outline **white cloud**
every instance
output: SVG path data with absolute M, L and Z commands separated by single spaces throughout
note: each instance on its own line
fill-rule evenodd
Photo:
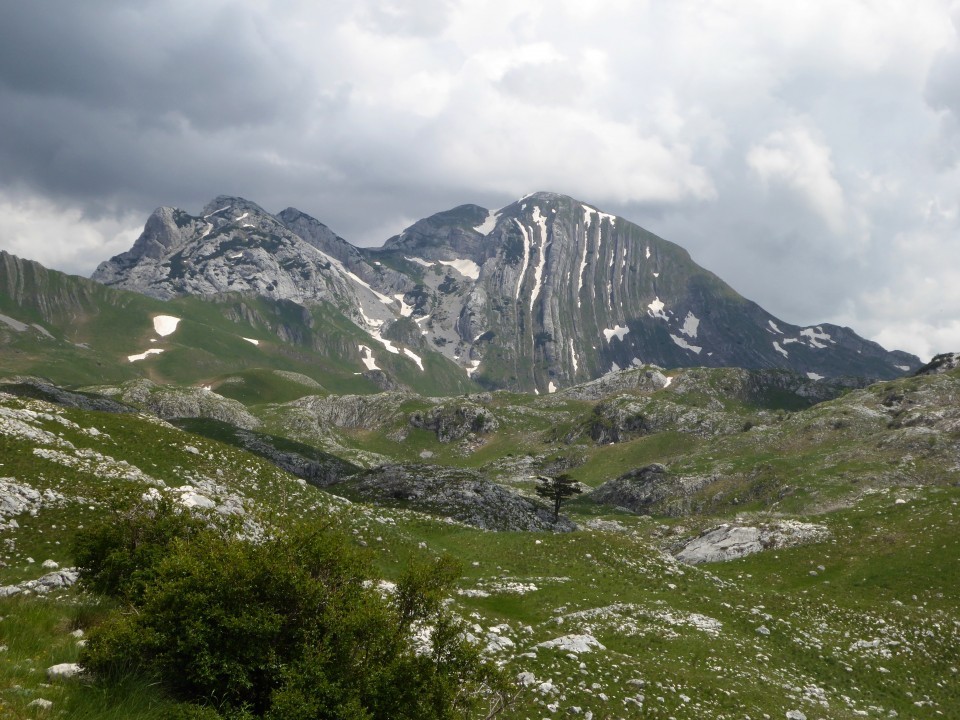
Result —
M 746 156 L 747 164 L 767 187 L 779 184 L 794 190 L 826 223 L 834 234 L 842 234 L 846 228 L 846 205 L 842 188 L 834 175 L 830 149 L 817 139 L 804 127 L 800 125 L 772 133 L 761 142 L 751 147 Z
M 89 275 L 99 262 L 130 247 L 142 231 L 145 219 L 138 215 L 124 214 L 121 219 L 108 215 L 98 218 L 90 218 L 78 207 L 61 207 L 39 198 L 17 198 L 0 192 L 0 248 L 20 257 L 76 274 Z
M 910 322 L 949 327 L 927 304 L 924 277 L 949 288 L 957 223 L 953 199 L 960 196 L 960 45 L 951 0 L 772 3 L 767 0 L 679 0 L 667 3 L 644 0 L 358 0 L 349 4 L 288 0 L 281 11 L 259 0 L 196 2 L 157 0 L 134 10 L 101 0 L 13 4 L 0 27 L 0 210 L 0 245 L 59 268 L 87 270 L 125 246 L 155 206 L 174 203 L 194 212 L 217 193 L 242 194 L 274 211 L 295 204 L 353 242 L 380 243 L 404 221 L 467 202 L 499 206 L 531 190 L 556 190 L 625 215 L 683 246 L 742 293 L 792 322 L 809 324 L 843 317 L 864 334 L 885 332 L 891 346 L 917 343 Z M 919 239 L 933 263 L 903 248 Z M 152 35 L 144 29 L 162 25 L 172 31 Z

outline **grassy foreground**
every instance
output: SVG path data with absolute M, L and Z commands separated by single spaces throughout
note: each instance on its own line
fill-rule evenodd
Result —
M 333 517 L 372 555 L 382 579 L 396 579 L 412 557 L 449 554 L 463 564 L 450 607 L 468 622 L 473 639 L 520 680 L 523 690 L 505 718 L 583 717 L 604 718 L 783 718 L 791 711 L 812 718 L 898 717 L 931 718 L 957 716 L 960 658 L 960 546 L 959 489 L 950 482 L 931 482 L 917 471 L 917 481 L 847 484 L 843 502 L 827 508 L 836 475 L 817 470 L 820 498 L 778 511 L 825 527 L 824 540 L 802 546 L 765 552 L 732 562 L 688 567 L 663 551 L 718 521 L 754 522 L 782 517 L 757 502 L 690 516 L 649 517 L 579 502 L 568 507 L 581 529 L 570 534 L 487 532 L 404 508 L 347 503 L 233 447 L 187 433 L 148 416 L 108 414 L 61 408 L 41 401 L 0 395 L 0 479 L 41 492 L 41 500 L 3 521 L 0 585 L 11 586 L 41 577 L 45 560 L 71 566 L 70 542 L 77 527 L 106 512 L 119 496 L 154 489 L 185 500 L 202 496 L 218 507 L 240 508 L 249 527 L 289 527 L 304 520 Z M 50 681 L 46 668 L 78 659 L 79 631 L 89 632 L 111 607 L 72 588 L 40 596 L 21 593 L 0 600 L 0 717 L 163 718 L 172 707 L 162 688 L 133 677 L 109 692 L 89 678 Z M 641 462 L 688 457 L 689 464 L 733 462 L 717 448 L 761 447 L 765 437 L 750 430 L 711 443 L 684 432 L 640 438 L 599 450 L 586 443 L 586 462 L 574 470 L 589 484 Z M 526 432 L 497 435 L 462 464 L 491 465 L 489 473 L 506 478 L 534 445 L 550 448 L 551 424 L 532 411 L 493 409 L 501 418 L 526 417 Z M 806 432 L 846 433 L 857 418 L 835 428 L 846 406 L 828 405 L 782 420 Z M 457 463 L 457 451 L 416 430 L 411 456 L 434 448 L 442 462 Z M 390 450 L 389 429 L 376 437 L 382 451 Z M 53 702 L 49 710 L 30 704 L 39 698 Z M 780 471 L 803 471 L 797 459 Z

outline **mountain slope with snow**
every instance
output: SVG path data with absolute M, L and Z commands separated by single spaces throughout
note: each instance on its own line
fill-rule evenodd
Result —
M 330 302 L 392 352 L 391 342 L 405 343 L 415 355 L 417 345 L 432 348 L 460 366 L 466 376 L 487 387 L 549 392 L 600 376 L 613 370 L 652 362 L 667 368 L 696 366 L 792 369 L 812 378 L 850 376 L 890 379 L 920 367 L 919 359 L 906 353 L 887 351 L 846 328 L 825 324 L 801 328 L 775 317 L 696 264 L 685 250 L 632 223 L 567 196 L 537 192 L 497 211 L 467 204 L 419 221 L 378 248 L 356 248 L 316 220 L 290 207 L 275 217 L 242 198 L 217 197 L 198 218 L 168 207 L 155 211 L 133 249 L 100 265 L 93 277 L 101 282 L 162 298 L 236 291 L 309 305 Z

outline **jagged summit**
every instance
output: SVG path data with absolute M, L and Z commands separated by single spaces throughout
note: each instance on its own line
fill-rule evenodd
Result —
M 259 294 L 304 304 L 328 302 L 344 311 L 357 325 L 381 338 L 390 353 L 392 340 L 443 354 L 484 386 L 551 392 L 619 369 L 652 362 L 665 368 L 697 365 L 790 369 L 815 378 L 849 376 L 889 378 L 918 369 L 921 361 L 906 353 L 890 352 L 844 328 L 824 324 L 802 327 L 786 323 L 740 295 L 712 273 L 696 265 L 684 249 L 596 206 L 556 192 L 535 192 L 495 211 L 469 203 L 421 219 L 377 248 L 356 248 L 317 219 L 291 207 L 273 216 L 251 201 L 229 196 L 216 197 L 198 218 L 170 207 L 156 210 L 132 249 L 100 265 L 93 279 L 161 298 L 232 291 Z

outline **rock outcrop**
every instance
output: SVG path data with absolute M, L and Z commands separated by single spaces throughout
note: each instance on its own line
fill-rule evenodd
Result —
M 603 484 L 584 496 L 585 499 L 596 503 L 625 508 L 635 513 L 650 514 L 655 511 L 667 514 L 678 514 L 683 510 L 685 498 L 705 485 L 709 480 L 705 478 L 685 478 L 671 475 L 663 464 L 656 463 L 633 470 Z
M 732 560 L 769 549 L 777 549 L 809 542 L 822 541 L 830 535 L 825 526 L 795 521 L 782 521 L 771 525 L 753 526 L 742 526 L 725 524 L 709 529 L 686 544 L 676 555 L 677 559 L 685 563 L 693 565 L 702 563 Z
M 386 465 L 357 475 L 329 488 L 330 492 L 354 499 L 415 509 L 451 518 L 483 529 L 501 531 L 554 531 L 567 532 L 576 529 L 576 525 L 562 515 L 554 524 L 552 510 L 469 471 L 428 465 Z
M 245 406 L 238 401 L 226 398 L 207 388 L 186 388 L 158 385 L 149 380 L 144 379 L 126 383 L 118 387 L 104 387 L 94 388 L 101 394 L 118 398 L 127 404 L 135 406 L 166 420 L 178 418 L 208 418 L 246 429 L 252 429 L 260 426 L 260 421 L 246 410 Z
M 960 353 L 944 353 L 937 355 L 928 363 L 915 372 L 916 376 L 935 374 L 943 374 L 954 370 L 960 367 Z
M 480 435 L 495 431 L 499 426 L 498 420 L 487 408 L 471 403 L 449 403 L 423 411 L 418 411 L 410 415 L 409 421 L 412 426 L 425 429 L 435 433 L 440 442 L 446 443 L 461 439 L 470 435 Z

